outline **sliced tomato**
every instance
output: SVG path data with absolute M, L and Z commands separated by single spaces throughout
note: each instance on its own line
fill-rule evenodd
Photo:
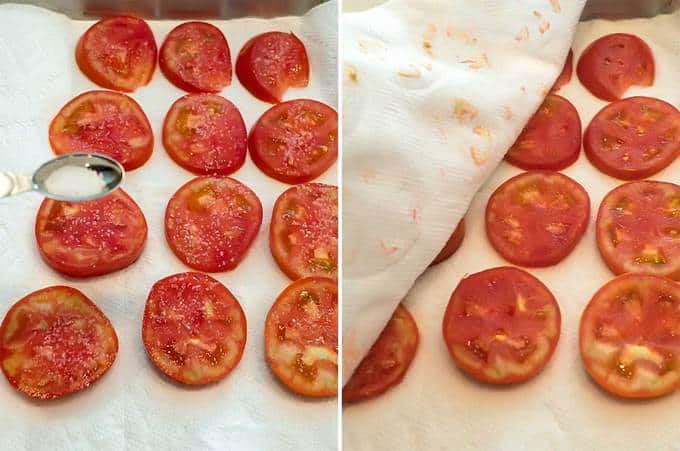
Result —
M 375 397 L 385 392 L 392 387 L 400 383 L 408 369 L 415 355 L 419 340 L 419 333 L 414 319 L 404 306 L 400 304 L 378 338 L 346 384 L 343 389 L 343 402 L 357 402 Z
M 597 241 L 600 252 L 605 262 L 616 275 L 628 272 L 654 274 L 680 280 L 680 186 L 670 183 L 651 181 L 639 181 L 622 184 L 607 194 L 601 203 L 597 218 Z
M 247 131 L 241 114 L 236 106 L 228 100 L 220 96 L 212 94 L 189 94 L 177 100 L 171 107 L 166 116 L 163 127 L 163 141 L 165 149 L 174 161 L 191 172 L 201 175 L 228 175 L 239 169 L 245 161 L 247 150 Z
M 456 364 L 467 374 L 477 380 L 492 384 L 510 384 L 526 381 L 537 375 L 549 361 L 557 345 L 560 336 L 561 314 L 555 298 L 546 286 L 527 272 L 511 267 L 501 267 L 483 271 L 463 278 L 452 294 L 445 313 L 443 323 L 443 335 L 450 354 Z
M 430 265 L 434 265 L 439 263 L 447 259 L 453 255 L 458 249 L 462 243 L 465 235 L 465 222 L 464 217 L 458 224 L 456 228 L 448 240 L 444 247 L 435 258 Z
M 144 215 L 136 203 L 121 188 L 105 197 L 93 201 L 81 202 L 68 202 L 46 199 L 42 202 L 36 218 L 35 232 L 39 250 L 45 262 L 62 274 L 74 277 L 87 277 L 105 274 L 125 268 L 135 262 L 141 254 L 147 237 L 147 225 Z
M 231 84 L 232 73 L 231 58 L 228 44 L 222 32 L 214 26 L 203 22 L 186 22 L 170 31 L 160 49 L 159 64 L 162 71 L 168 80 L 179 88 L 189 92 L 200 92 L 217 93 Z
M 32 398 L 43 399 L 53 399 L 85 389 L 104 375 L 114 362 L 118 349 L 117 335 L 109 320 L 94 303 L 78 290 L 64 286 L 52 286 L 29 294 L 14 304 L 6 315 L 0 327 L 0 365 L 5 376 L 13 387 Z
M 602 172 L 616 178 L 630 180 L 645 178 L 655 174 L 670 165 L 680 154 L 680 112 L 673 106 L 661 100 L 647 97 L 631 97 L 607 105 L 596 114 L 586 129 L 583 140 L 584 151 L 589 160 Z
M 527 170 L 537 169 L 554 170 L 561 170 L 573 164 L 578 158 L 581 146 L 581 123 L 577 110 L 566 98 L 550 93 L 525 127 L 513 145 L 504 156 L 509 163 Z
M 573 70 L 573 51 L 571 48 L 569 51 L 562 71 L 552 86 L 551 91 L 553 93 L 559 90 L 563 86 L 569 83 L 571 79 Z
M 663 277 L 641 274 L 625 274 L 614 279 L 603 286 L 593 297 L 582 314 L 580 325 L 580 352 L 585 368 L 594 381 L 611 394 L 627 398 L 647 398 L 661 396 L 675 391 L 680 385 L 680 284 Z
M 246 186 L 236 180 L 226 177 L 210 177 L 204 176 L 195 178 L 184 185 L 174 194 L 167 206 L 165 217 L 165 229 L 167 242 L 175 255 L 187 265 L 200 271 L 211 272 L 227 271 L 235 268 L 245 256 L 253 241 L 257 235 L 262 221 L 262 206 L 256 194 Z
M 283 272 L 293 280 L 310 276 L 323 276 L 337 279 L 338 251 L 338 198 L 337 187 L 316 183 L 310 183 L 292 187 L 281 194 L 274 205 L 270 229 L 270 249 L 275 260 Z
M 74 98 L 62 108 L 52 121 L 49 130 L 49 142 L 55 154 L 60 155 L 76 152 L 92 152 L 106 155 L 120 162 L 127 171 L 133 170 L 143 165 L 151 156 L 153 149 L 153 134 L 149 121 L 140 106 L 131 98 L 125 95 L 109 91 L 89 91 Z
M 142 337 L 148 355 L 158 369 L 173 380 L 189 385 L 202 385 L 219 381 L 228 375 L 238 364 L 243 354 L 247 335 L 247 324 L 245 315 L 239 303 L 229 290 L 217 280 L 205 274 L 193 272 L 172 275 L 156 282 L 152 288 L 146 303 L 142 326 Z
M 338 304 L 336 280 L 320 277 L 308 277 L 293 282 L 281 293 L 269 311 L 265 324 L 265 354 L 267 362 L 273 372 L 284 385 L 297 394 L 312 397 L 327 397 L 336 395 L 338 387 Z
M 637 36 L 621 33 L 616 33 L 604 36 L 591 43 L 582 53 L 579 59 L 576 71 L 580 81 L 593 95 L 604 100 L 611 101 L 621 99 L 631 85 L 650 86 L 654 83 L 655 67 L 654 60 L 651 50 L 647 44 Z
M 235 70 L 241 84 L 254 96 L 263 101 L 271 103 L 277 103 L 281 101 L 284 94 L 291 87 L 301 88 L 307 86 L 309 81 L 309 64 L 305 46 L 293 33 L 273 32 L 267 32 L 251 38 L 240 51 L 235 66 Z
M 141 86 L 147 85 L 151 79 L 156 66 L 157 48 L 153 34 L 147 23 L 142 19 L 126 16 L 117 16 L 103 19 L 91 26 L 80 39 L 76 48 L 76 62 L 83 73 L 91 80 L 98 85 L 105 88 L 128 92 L 132 92 Z
M 248 142 L 251 156 L 255 164 L 269 176 L 285 183 L 297 184 L 310 181 L 322 174 L 336 161 L 338 152 L 337 138 L 338 130 L 338 116 L 335 110 L 320 102 L 302 99 L 281 103 L 272 107 L 264 113 L 250 131 Z

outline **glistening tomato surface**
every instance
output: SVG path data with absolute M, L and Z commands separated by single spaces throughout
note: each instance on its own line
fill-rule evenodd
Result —
M 671 164 L 680 154 L 680 112 L 673 106 L 661 100 L 647 97 L 632 97 L 609 104 L 597 113 L 586 129 L 583 140 L 584 151 L 589 160 L 601 171 L 613 177 L 626 180 L 641 179 L 655 174 Z
M 62 108 L 52 121 L 49 130 L 49 141 L 54 152 L 59 155 L 75 152 L 94 152 L 106 155 L 120 162 L 126 170 L 130 171 L 143 165 L 150 157 L 153 150 L 153 135 L 149 121 L 139 105 L 131 98 L 125 95 L 109 91 L 89 91 L 74 98 Z
M 143 213 L 137 205 L 121 188 L 105 197 L 96 200 L 84 202 L 68 202 L 45 199 L 42 203 L 36 218 L 35 231 L 38 247 L 43 258 L 51 267 L 63 274 L 75 277 L 87 277 L 109 273 L 126 267 L 135 262 L 142 252 L 147 236 L 147 226 Z
M 121 91 L 132 92 L 137 88 L 148 84 L 156 67 L 157 49 L 153 33 L 144 20 L 135 17 L 119 16 L 104 19 L 92 25 L 80 39 L 76 49 L 76 62 L 83 73 L 92 81 L 102 87 Z
M 532 267 L 550 266 L 564 259 L 573 249 L 584 234 L 589 220 L 590 204 L 588 194 L 581 185 L 568 177 L 556 172 L 540 171 L 532 171 L 515 176 L 504 183 L 491 195 L 486 208 L 486 230 L 490 243 L 505 259 L 515 264 Z
M 453 255 L 458 249 L 462 243 L 465 235 L 465 221 L 463 217 L 443 248 L 435 258 L 430 265 L 437 264 L 447 259 Z
M 374 344 L 359 365 L 343 389 L 343 401 L 350 402 L 355 402 L 371 398 L 379 395 L 401 382 L 415 355 L 419 340 L 419 333 L 415 321 L 404 306 L 400 304 Z
M 246 318 L 240 304 L 226 287 L 208 275 L 194 272 L 187 272 L 167 277 L 155 283 L 146 302 L 142 328 L 143 341 L 150 359 L 164 374 L 181 383 L 195 385 L 207 384 L 223 379 L 236 367 L 242 356 L 246 342 L 247 330 Z
M 84 389 L 99 379 L 113 365 L 118 349 L 118 339 L 110 322 L 91 300 L 78 290 L 64 286 L 54 286 L 31 293 L 14 304 L 5 317 L 0 328 L 0 365 L 5 376 L 13 387 L 32 398 L 43 399 L 54 399 Z
M 614 279 L 603 286 L 593 297 L 582 314 L 580 325 L 580 353 L 587 372 L 603 389 L 615 395 L 628 398 L 647 398 L 661 396 L 675 391 L 680 385 L 680 284 L 663 277 L 639 274 L 625 274 Z
M 653 55 L 648 45 L 638 37 L 630 34 L 616 33 L 601 37 L 589 45 L 581 54 L 576 69 L 579 80 L 592 94 L 604 100 L 611 101 L 620 99 L 631 85 L 649 86 L 653 84 L 655 68 Z
M 525 381 L 532 378 L 544 368 L 554 351 L 560 335 L 561 317 L 557 302 L 547 287 L 527 272 L 511 267 L 499 267 L 474 274 L 462 279 L 452 294 L 444 316 L 443 325 L 443 335 L 451 356 L 457 365 L 470 376 L 483 382 L 494 384 L 509 384 Z
M 337 159 L 338 148 L 337 144 L 338 118 L 336 111 L 324 104 L 316 101 L 303 99 L 285 102 L 274 106 L 264 113 L 250 131 L 248 144 L 251 156 L 255 164 L 268 175 L 280 181 L 293 184 L 311 181 L 327 170 Z
M 265 354 L 267 362 L 275 375 L 291 390 L 303 396 L 318 397 L 336 396 L 337 392 L 338 376 L 338 305 L 336 280 L 320 277 L 310 277 L 295 281 L 280 294 L 268 313 L 265 324 Z
M 529 121 L 516 141 L 506 154 L 505 159 L 512 164 L 527 170 L 537 169 L 554 170 L 561 170 L 571 165 L 577 160 L 581 145 L 581 122 L 577 111 L 567 99 L 554 94 L 549 94 L 536 112 Z
M 680 186 L 670 183 L 651 181 L 628 182 L 616 188 L 606 195 L 600 206 L 597 219 L 597 241 L 600 252 L 606 263 L 615 274 L 630 272 L 654 274 L 680 280 Z
M 269 32 L 255 36 L 246 43 L 239 53 L 235 67 L 236 74 L 243 86 L 255 97 L 266 102 L 277 103 L 281 101 L 284 94 L 291 87 L 307 87 L 309 79 L 309 63 L 304 45 L 293 33 Z
M 571 79 L 573 70 L 573 51 L 574 50 L 570 49 L 564 64 L 562 71 L 554 83 L 551 89 L 551 92 L 555 92 L 559 90 L 563 86 L 569 83 Z
M 274 206 L 270 228 L 270 249 L 279 267 L 292 279 L 313 276 L 337 277 L 338 245 L 338 200 L 337 187 L 316 183 L 309 183 L 290 188 L 280 195 Z
M 169 81 L 179 88 L 189 92 L 205 92 L 216 93 L 231 84 L 232 71 L 230 51 L 226 39 L 220 30 L 214 26 L 203 22 L 186 22 L 173 29 L 167 36 L 160 50 L 159 63 L 161 70 Z
M 212 94 L 189 94 L 179 99 L 172 105 L 165 118 L 163 129 L 163 141 L 165 149 L 174 161 L 191 172 L 202 175 L 228 175 L 239 169 L 244 163 L 247 151 L 247 132 L 242 116 L 235 105 L 223 97 Z
M 262 220 L 262 206 L 256 194 L 242 183 L 227 177 L 204 177 L 195 178 L 184 185 L 173 195 L 168 204 L 165 217 L 165 230 L 168 243 L 177 257 L 189 266 L 200 271 L 211 272 L 227 271 L 235 268 L 245 256 L 259 230 Z

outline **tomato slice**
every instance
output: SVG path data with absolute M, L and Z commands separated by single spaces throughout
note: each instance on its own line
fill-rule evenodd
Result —
M 322 277 L 308 277 L 293 282 L 281 293 L 269 311 L 265 324 L 265 353 L 267 362 L 273 372 L 286 387 L 298 394 L 311 397 L 327 397 L 336 395 L 338 387 L 338 305 L 336 281 Z
M 419 340 L 419 333 L 414 319 L 405 307 L 400 304 L 374 344 L 359 365 L 343 389 L 343 402 L 357 402 L 378 396 L 400 383 L 408 369 L 415 355 Z
M 161 70 L 169 81 L 179 88 L 189 92 L 200 92 L 217 93 L 231 84 L 232 73 L 231 58 L 228 44 L 222 32 L 214 26 L 203 22 L 186 22 L 173 29 L 167 36 L 160 50 L 159 63 Z
M 251 156 L 255 164 L 269 176 L 285 183 L 297 184 L 310 181 L 322 174 L 336 161 L 338 152 L 337 138 L 338 128 L 338 117 L 336 111 L 321 102 L 303 99 L 285 102 L 274 106 L 265 112 L 251 129 L 248 142 Z
M 309 81 L 309 64 L 305 46 L 293 33 L 273 32 L 267 32 L 251 38 L 240 51 L 235 66 L 236 75 L 243 86 L 255 97 L 265 102 L 274 103 L 281 102 L 283 96 L 290 87 L 302 88 L 307 86 Z
M 156 66 L 157 48 L 153 34 L 147 23 L 142 19 L 126 16 L 117 16 L 103 19 L 91 26 L 80 39 L 76 48 L 76 62 L 83 73 L 92 81 L 98 85 L 105 88 L 128 92 L 135 91 L 138 87 L 147 85 L 151 79 Z
M 558 91 L 561 87 L 569 83 L 571 79 L 573 70 L 573 51 L 571 48 L 569 51 L 562 71 L 554 83 L 551 89 L 551 93 Z
M 310 183 L 292 187 L 281 194 L 274 205 L 270 229 L 270 249 L 275 260 L 283 272 L 293 280 L 310 276 L 323 276 L 337 279 L 338 249 L 338 198 L 337 187 L 316 183 Z
M 606 195 L 602 202 L 598 213 L 596 226 L 598 247 L 605 262 L 616 275 L 628 272 L 654 274 L 680 280 L 680 186 L 670 183 L 651 181 L 628 182 L 616 188 Z
M 462 243 L 465 235 L 465 221 L 463 217 L 443 248 L 431 263 L 430 266 L 437 264 L 447 259 L 453 255 L 458 249 Z
M 184 185 L 174 194 L 167 206 L 165 217 L 165 226 L 166 238 L 171 249 L 182 262 L 195 269 L 207 272 L 218 272 L 234 269 L 245 256 L 259 230 L 262 220 L 262 206 L 256 194 L 246 186 L 236 180 L 226 177 L 210 177 L 205 176 L 195 178 Z
M 236 106 L 228 100 L 220 96 L 212 94 L 189 94 L 177 100 L 171 107 L 166 116 L 163 127 L 163 141 L 165 149 L 174 161 L 191 172 L 201 175 L 228 175 L 239 169 L 245 161 L 247 150 L 247 131 L 241 114 Z
M 40 399 L 53 399 L 85 389 L 104 375 L 114 362 L 118 349 L 117 335 L 109 320 L 94 303 L 78 290 L 64 286 L 53 286 L 30 293 L 12 306 L 0 326 L 0 365 L 5 376 L 13 387 L 30 397 Z
M 587 192 L 580 184 L 566 176 L 556 172 L 540 171 L 532 171 L 515 176 L 504 183 L 493 193 L 488 202 L 486 210 L 486 229 L 489 240 L 498 253 L 511 263 L 532 267 L 540 267 L 554 265 L 566 257 L 573 249 L 584 234 L 589 220 L 590 202 Z
M 591 43 L 582 53 L 579 59 L 576 71 L 580 81 L 593 95 L 604 100 L 611 101 L 621 99 L 631 85 L 650 86 L 654 83 L 655 66 L 652 52 L 648 45 L 638 37 L 630 34 L 617 33 L 604 36 Z
M 607 105 L 596 114 L 586 129 L 583 140 L 585 154 L 599 170 L 613 177 L 625 180 L 639 179 L 651 176 L 670 165 L 680 154 L 680 112 L 673 106 L 661 100 L 647 97 L 631 97 Z
M 224 379 L 238 364 L 245 348 L 247 332 L 246 318 L 240 304 L 228 289 L 215 279 L 205 274 L 194 272 L 187 272 L 169 276 L 155 283 L 146 302 L 142 326 L 142 337 L 148 355 L 158 369 L 173 380 L 189 385 L 204 385 Z
M 143 214 L 138 206 L 121 188 L 105 197 L 96 200 L 84 202 L 68 202 L 46 199 L 42 202 L 36 218 L 35 232 L 39 250 L 45 262 L 62 274 L 74 277 L 87 277 L 105 274 L 125 268 L 135 262 L 141 254 L 147 237 L 147 224 Z
M 493 384 L 510 384 L 526 381 L 537 375 L 549 361 L 557 345 L 560 336 L 561 314 L 555 298 L 546 286 L 527 272 L 511 267 L 500 267 L 483 271 L 463 278 L 452 294 L 445 313 L 443 323 L 444 338 L 452 359 L 466 374 L 482 382 Z
M 577 110 L 566 98 L 550 93 L 525 127 L 516 141 L 506 154 L 505 159 L 510 163 L 518 167 L 528 170 L 536 169 L 553 170 L 561 170 L 573 164 L 578 158 L 581 146 L 581 123 Z
M 680 386 L 680 284 L 663 277 L 641 274 L 625 274 L 614 279 L 603 286 L 593 297 L 582 314 L 580 325 L 580 352 L 585 368 L 594 381 L 609 393 L 626 398 L 648 398 L 660 396 L 673 392 Z

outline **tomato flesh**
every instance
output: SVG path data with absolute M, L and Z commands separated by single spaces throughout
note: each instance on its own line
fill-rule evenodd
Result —
M 458 249 L 462 243 L 465 235 L 465 221 L 463 217 L 459 223 L 445 245 L 439 253 L 431 263 L 430 266 L 440 263 L 445 260 L 452 256 Z
M 564 64 L 562 71 L 554 83 L 551 89 L 551 93 L 558 91 L 561 87 L 569 83 L 571 79 L 573 70 L 573 51 L 574 50 L 570 49 Z

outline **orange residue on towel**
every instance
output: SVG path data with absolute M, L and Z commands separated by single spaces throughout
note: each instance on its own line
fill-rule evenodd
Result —
M 488 158 L 484 155 L 480 151 L 476 146 L 472 145 L 471 147 L 470 145 L 470 154 L 472 159 L 475 164 L 475 165 L 480 166 L 484 164 L 487 160 Z
M 435 113 L 434 117 L 435 123 L 435 127 L 437 131 L 440 135 L 444 143 L 448 143 L 448 136 L 445 129 L 442 127 L 441 122 L 441 116 L 439 113 Z
M 556 14 L 561 12 L 561 8 L 559 0 L 549 0 Z
M 521 92 L 525 94 L 527 93 L 527 90 L 525 86 L 523 85 L 521 85 L 520 88 Z
M 534 9 L 533 14 L 534 16 L 540 18 L 542 17 L 542 15 L 539 11 L 535 10 Z
M 542 97 L 546 97 L 550 91 L 550 88 L 546 87 L 545 85 L 541 85 L 537 91 L 539 96 Z
M 420 78 L 421 76 L 419 69 L 412 65 L 410 65 L 408 69 L 404 69 L 397 71 L 397 74 L 402 77 L 409 78 Z
M 490 131 L 487 127 L 480 125 L 476 125 L 473 129 L 473 133 L 486 139 L 490 139 L 491 135 Z
M 538 28 L 540 33 L 543 34 L 550 28 L 550 22 L 546 20 L 543 20 L 539 26 L 539 28 Z
M 430 63 L 426 63 L 424 66 L 425 69 L 429 71 L 433 70 L 432 69 L 432 64 Z
M 516 43 L 517 42 L 523 42 L 528 40 L 529 38 L 529 31 L 527 26 L 524 26 L 520 32 L 515 38 Z
M 478 116 L 478 110 L 471 104 L 465 100 L 461 98 L 454 99 L 454 104 L 452 114 L 458 121 L 462 122 L 466 122 L 472 120 Z
M 447 37 L 452 38 L 455 33 L 455 29 L 452 24 L 451 26 L 450 24 L 446 27 L 446 31 L 445 32 Z
M 489 61 L 486 53 L 482 53 L 481 55 L 472 59 L 464 60 L 460 63 L 467 64 L 469 68 L 474 69 L 478 69 L 489 65 Z
M 431 41 L 435 36 L 437 32 L 437 27 L 433 24 L 428 24 L 428 25 L 424 34 L 423 37 L 425 41 Z
M 380 240 L 380 245 L 383 250 L 386 254 L 392 254 L 398 250 L 398 247 L 393 245 L 387 245 L 384 240 Z
M 371 169 L 364 169 L 360 174 L 361 177 L 365 183 L 369 183 L 370 182 L 374 179 L 376 178 L 376 174 L 375 170 Z
M 432 57 L 434 56 L 432 42 L 429 40 L 425 39 L 423 42 L 423 48 L 427 54 L 431 56 Z
M 366 50 L 378 48 L 384 48 L 383 44 L 379 41 L 375 40 L 361 40 L 357 42 L 359 43 L 358 44 L 361 49 Z
M 509 120 L 511 120 L 513 117 L 513 112 L 511 108 L 509 106 L 505 105 L 503 108 L 503 115 L 504 119 Z
M 347 76 L 350 81 L 355 84 L 358 84 L 358 73 L 356 67 L 350 64 L 346 64 L 346 70 Z
M 418 216 L 418 211 L 416 208 L 412 208 L 411 211 L 411 217 L 414 223 L 418 224 L 419 223 Z

